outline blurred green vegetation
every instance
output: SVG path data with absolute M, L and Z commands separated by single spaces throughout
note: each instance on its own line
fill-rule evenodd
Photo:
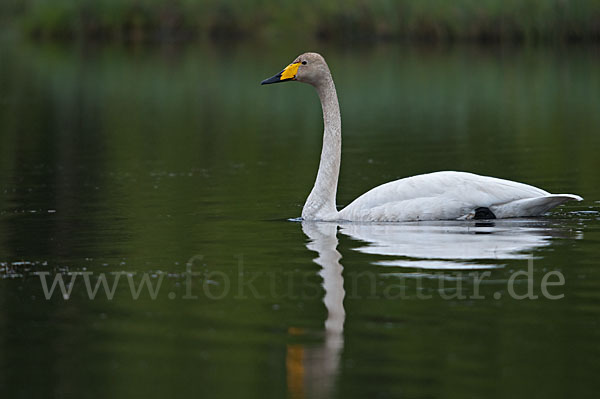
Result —
M 115 40 L 153 40 L 204 38 L 254 38 L 282 40 L 314 38 L 342 40 L 377 39 L 510 41 L 600 41 L 600 1 L 596 0 L 398 0 L 284 0 L 278 1 L 258 0 L 4 0 L 0 6 L 3 21 L 12 21 L 12 25 L 36 37 L 43 38 L 97 38 Z

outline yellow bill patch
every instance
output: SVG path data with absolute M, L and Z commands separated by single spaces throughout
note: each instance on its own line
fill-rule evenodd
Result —
M 280 80 L 292 79 L 296 76 L 300 63 L 292 63 L 294 64 L 289 64 L 282 72 Z

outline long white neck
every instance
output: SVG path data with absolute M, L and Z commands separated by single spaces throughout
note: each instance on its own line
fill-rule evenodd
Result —
M 336 193 L 341 160 L 341 119 L 337 95 L 331 74 L 327 73 L 323 79 L 315 86 L 321 102 L 323 112 L 324 126 L 323 144 L 317 177 L 313 188 L 303 208 L 302 217 L 306 220 L 334 220 L 338 218 L 338 212 L 336 208 Z

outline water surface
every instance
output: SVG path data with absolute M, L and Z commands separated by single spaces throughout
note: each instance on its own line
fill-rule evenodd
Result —
M 343 206 L 369 188 L 396 178 L 438 170 L 463 170 L 525 182 L 553 192 L 579 193 L 586 201 L 557 208 L 544 218 L 506 221 L 418 223 L 392 225 L 314 224 L 287 221 L 298 216 L 315 177 L 321 142 L 321 113 L 314 89 L 297 83 L 260 87 L 259 81 L 279 71 L 303 49 L 195 45 L 179 47 L 70 46 L 19 43 L 6 38 L 1 41 L 0 90 L 0 389 L 2 397 L 133 397 L 184 396 L 281 398 L 324 397 L 541 397 L 592 396 L 598 391 L 600 296 L 599 244 L 600 236 L 600 51 L 595 47 L 547 48 L 424 48 L 389 46 L 349 49 L 318 47 L 327 57 L 338 87 L 344 127 L 343 161 L 337 202 Z M 68 301 L 58 290 L 46 301 L 41 282 L 44 271 L 49 285 L 58 273 L 68 282 L 78 272 L 86 273 L 93 285 L 103 272 L 110 284 L 123 272 L 111 301 L 101 292 L 90 301 L 81 275 L 76 276 Z M 530 264 L 536 299 L 512 299 L 506 286 L 514 272 L 527 272 Z M 563 299 L 550 300 L 542 295 L 540 285 L 546 273 L 555 271 L 564 275 L 565 284 L 549 290 Z M 128 278 L 138 285 L 145 274 L 154 286 L 162 281 L 154 300 L 146 289 L 134 300 Z M 514 288 L 521 294 L 528 289 L 523 279 Z

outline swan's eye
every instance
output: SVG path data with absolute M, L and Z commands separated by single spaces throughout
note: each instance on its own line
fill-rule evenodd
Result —
M 307 63 L 307 61 L 302 61 L 302 65 L 306 65 Z

